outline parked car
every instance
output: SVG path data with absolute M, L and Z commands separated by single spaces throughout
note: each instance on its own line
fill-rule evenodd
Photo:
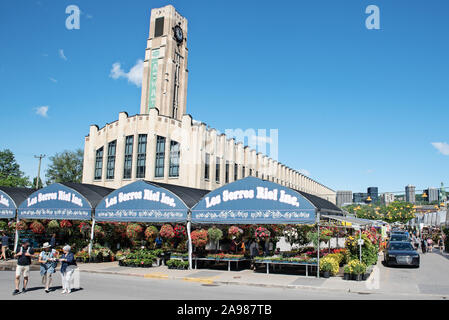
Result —
M 384 252 L 384 261 L 386 266 L 399 265 L 413 266 L 418 268 L 420 264 L 420 258 L 419 253 L 415 250 L 410 242 L 404 241 L 390 241 L 386 248 Z
M 399 233 L 393 233 L 390 237 L 389 242 L 394 241 L 410 241 L 410 239 L 408 235 Z

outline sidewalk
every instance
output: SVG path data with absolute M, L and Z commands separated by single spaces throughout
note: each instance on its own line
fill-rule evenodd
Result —
M 240 285 L 264 287 L 321 290 L 332 290 L 348 292 L 371 293 L 378 292 L 379 275 L 378 266 L 375 266 L 370 278 L 366 281 L 344 281 L 342 277 L 320 278 L 313 276 L 308 277 L 299 275 L 277 274 L 273 273 L 267 274 L 263 272 L 255 272 L 251 270 L 229 271 L 211 269 L 181 270 L 169 269 L 165 266 L 145 268 L 120 267 L 117 262 L 112 262 L 108 263 L 99 263 L 79 264 L 80 272 L 122 275 L 133 276 L 166 280 L 173 280 L 199 282 L 208 285 Z

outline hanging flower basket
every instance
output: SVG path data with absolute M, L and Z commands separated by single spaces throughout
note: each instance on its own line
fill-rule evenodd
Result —
M 28 229 L 27 223 L 25 221 L 21 220 L 20 221 L 16 223 L 16 229 L 20 231 L 23 231 Z
M 207 230 L 202 229 L 200 230 L 194 230 L 191 234 L 192 244 L 197 247 L 205 247 L 207 243 L 208 238 L 208 234 Z
M 185 238 L 187 234 L 186 235 L 186 230 L 185 226 L 179 224 L 174 227 L 174 234 L 175 238 L 182 239 L 184 239 Z
M 78 227 L 79 227 L 79 231 L 84 235 L 88 235 L 89 234 L 91 230 L 91 226 L 90 224 L 85 222 L 81 222 Z
M 45 232 L 45 228 L 43 224 L 42 223 L 38 221 L 35 221 L 30 224 L 30 229 L 33 233 L 37 234 L 41 234 Z
M 240 228 L 235 226 L 231 226 L 228 230 L 228 235 L 230 239 L 233 239 L 238 238 L 243 234 L 243 230 Z
M 60 227 L 64 229 L 67 229 L 72 227 L 72 223 L 68 220 L 62 220 L 60 223 Z
M 172 226 L 170 224 L 166 224 L 162 226 L 160 232 L 161 237 L 162 237 L 166 239 L 173 239 L 175 236 L 174 230 Z
M 47 229 L 50 231 L 57 231 L 60 227 L 59 222 L 56 220 L 51 220 L 47 225 Z
M 95 225 L 94 230 L 95 239 L 96 238 L 101 239 L 105 237 L 105 232 L 104 232 L 102 227 L 98 225 Z
M 269 239 L 271 234 L 269 230 L 263 227 L 258 227 L 255 231 L 255 237 L 261 240 L 264 240 Z
M 155 239 L 157 235 L 158 231 L 158 229 L 154 226 L 150 226 L 146 228 L 145 233 L 145 239 L 148 241 Z
M 132 241 L 138 240 L 141 237 L 143 230 L 142 226 L 134 223 L 135 224 L 129 224 L 126 229 L 126 236 Z

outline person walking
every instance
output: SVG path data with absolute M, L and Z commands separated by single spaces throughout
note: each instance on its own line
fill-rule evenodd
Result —
M 158 249 L 162 248 L 162 245 L 163 241 L 159 233 L 158 232 L 157 238 L 156 236 L 155 243 L 156 249 Z
M 1 243 L 1 255 L 0 260 L 3 259 L 6 261 L 7 260 L 6 253 L 7 248 L 8 250 L 9 244 L 9 238 L 5 232 L 3 230 L 2 234 Z
M 431 237 L 429 236 L 427 239 L 427 244 L 428 252 L 432 252 L 433 246 L 433 242 Z
M 422 252 L 424 255 L 427 251 L 427 242 L 425 238 L 424 237 L 423 235 L 421 242 L 421 246 Z
M 74 255 L 71 251 L 71 247 L 67 245 L 63 247 L 63 254 L 60 259 L 57 260 L 61 262 L 61 265 L 62 285 L 63 289 L 61 293 L 65 294 L 66 293 L 71 293 L 71 288 L 72 290 L 71 284 L 73 279 L 73 275 L 76 268 L 76 261 Z
M 19 289 L 20 279 L 23 274 L 23 286 L 22 293 L 26 293 L 26 288 L 29 278 L 29 271 L 31 263 L 31 258 L 34 252 L 30 245 L 28 241 L 23 241 L 22 246 L 17 249 L 15 256 L 17 259 L 17 264 L 15 278 L 15 290 L 13 291 L 13 295 L 19 294 Z
M 48 293 L 50 292 L 49 288 L 51 284 L 52 278 L 52 274 L 55 273 L 55 269 L 57 265 L 56 259 L 57 254 L 55 249 L 51 249 L 51 245 L 47 242 L 43 244 L 43 250 L 39 256 L 39 263 L 41 263 L 40 268 L 40 274 L 42 277 L 42 284 L 45 285 L 45 292 Z

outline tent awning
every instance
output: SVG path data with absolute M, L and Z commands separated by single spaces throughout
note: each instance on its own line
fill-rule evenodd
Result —
M 105 194 L 110 193 L 112 189 L 87 184 L 75 183 L 55 183 L 36 191 L 27 197 L 18 208 L 18 216 L 22 219 L 57 219 L 80 220 L 90 220 L 92 211 L 95 205 Z
M 187 214 L 190 206 L 206 192 L 202 190 L 140 180 L 124 186 L 110 193 L 99 202 L 95 210 L 95 218 L 99 221 L 147 222 L 185 222 L 187 219 Z
M 31 194 L 36 190 L 30 188 L 26 188 L 8 187 L 0 186 L 0 218 L 8 219 L 11 218 L 15 218 L 16 210 L 19 205 Z
M 315 222 L 315 214 L 316 208 L 313 203 L 301 194 L 294 190 L 269 181 L 263 180 L 253 177 L 246 177 L 218 188 L 205 195 L 192 209 L 192 223 L 215 224 L 311 224 Z
M 349 224 L 359 226 L 365 226 L 374 224 L 374 222 L 370 220 L 366 219 L 362 219 L 354 217 L 341 216 L 331 215 L 321 215 L 322 219 L 323 218 L 331 219 L 343 222 Z

